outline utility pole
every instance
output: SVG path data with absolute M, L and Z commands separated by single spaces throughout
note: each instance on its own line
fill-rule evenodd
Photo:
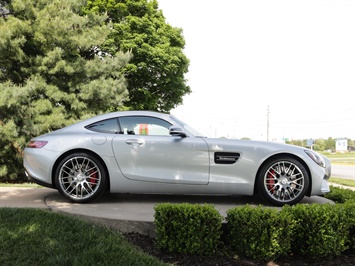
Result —
M 267 113 L 267 141 L 269 141 L 269 117 L 270 111 L 269 106 L 268 104 Z

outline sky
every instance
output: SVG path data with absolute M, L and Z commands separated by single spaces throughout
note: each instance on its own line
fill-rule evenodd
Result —
M 193 93 L 183 97 L 183 104 L 172 110 L 171 113 L 210 137 L 247 138 L 262 140 L 337 138 L 345 138 L 355 139 L 355 0 L 162 0 L 157 0 L 168 24 L 182 29 L 184 38 L 186 42 L 184 52 L 190 61 L 189 70 L 185 77 Z

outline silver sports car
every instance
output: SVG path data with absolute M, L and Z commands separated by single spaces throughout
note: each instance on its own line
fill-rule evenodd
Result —
M 171 115 L 145 111 L 127 111 L 100 115 L 47 134 L 35 138 L 30 141 L 24 151 L 24 165 L 29 178 L 41 185 L 58 189 L 59 192 L 73 202 L 86 203 L 98 198 L 107 190 L 113 193 L 197 194 L 206 195 L 251 195 L 258 193 L 267 201 L 274 205 L 295 204 L 305 196 L 320 195 L 330 191 L 328 181 L 331 171 L 330 161 L 316 152 L 300 147 L 271 142 L 225 139 L 206 138 L 189 126 Z

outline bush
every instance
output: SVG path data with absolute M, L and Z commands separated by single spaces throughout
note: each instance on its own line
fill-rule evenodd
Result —
M 274 259 L 288 252 L 291 246 L 291 233 L 293 225 L 293 222 L 290 217 L 275 209 L 261 207 L 252 207 L 248 205 L 244 207 L 238 207 L 227 211 L 227 236 L 229 245 L 232 251 L 237 253 L 239 256 L 243 256 L 249 258 L 261 260 L 267 260 Z
M 192 254 L 197 254 L 210 255 L 216 253 L 222 232 L 222 223 L 223 217 L 214 209 L 213 205 L 207 205 L 176 204 L 163 203 L 156 206 L 155 209 L 155 222 L 157 233 L 157 245 L 161 248 L 173 252 Z
M 284 207 L 281 212 L 293 218 L 296 223 L 293 231 L 293 235 L 291 244 L 293 253 L 313 258 L 326 257 L 332 257 L 338 255 L 348 248 L 349 240 L 349 222 L 346 209 L 343 204 L 337 205 L 332 205 L 328 204 L 322 205 L 317 204 L 307 205 L 300 204 L 290 207 Z
M 349 248 L 355 250 L 355 202 L 346 202 L 348 203 L 342 204 L 342 205 L 344 209 L 343 211 L 346 213 L 346 224 L 350 225 L 349 226 Z
M 325 197 L 337 203 L 354 202 L 355 202 L 355 192 L 351 190 L 347 189 L 339 188 L 340 187 L 331 186 L 331 189 L 329 193 L 325 194 Z
M 349 244 L 351 249 L 355 250 L 355 193 L 353 190 L 332 186 L 331 187 L 331 191 L 325 195 L 325 197 L 335 202 L 343 205 L 345 209 L 344 211 L 347 215 L 347 222 L 346 222 L 349 226 Z
M 293 206 L 286 206 L 280 211 L 262 206 L 257 207 L 247 206 L 234 208 L 227 211 L 226 224 L 224 235 L 225 245 L 233 252 L 242 257 L 266 261 L 275 259 L 290 252 L 311 258 L 332 257 L 339 255 L 344 251 L 350 248 L 355 250 L 355 191 L 333 187 L 331 192 L 326 197 L 342 204 L 333 205 L 329 204 L 323 205 L 316 204 L 308 205 L 300 204 Z M 160 204 L 155 207 L 155 222 L 157 230 L 157 246 L 172 252 L 209 255 L 218 252 L 217 248 L 221 242 L 222 230 L 222 218 L 212 205 L 192 205 L 186 204 Z

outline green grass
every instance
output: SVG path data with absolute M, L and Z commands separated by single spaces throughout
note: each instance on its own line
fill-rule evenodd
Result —
M 344 153 L 334 153 L 320 152 L 329 159 L 330 159 L 332 164 L 336 164 L 351 165 L 355 165 L 355 154 L 354 152 Z
M 329 158 L 355 158 L 355 152 L 339 153 L 334 153 L 324 152 L 320 152 L 320 153 Z
M 331 177 L 329 180 L 329 182 L 337 184 L 351 187 L 355 187 L 355 180 L 349 179 L 339 178 Z
M 43 186 L 41 186 L 35 183 L 0 183 L 0 187 L 21 187 L 38 188 L 43 188 Z
M 66 215 L 52 212 L 47 210 L 8 208 L 0 208 L 0 265 L 114 265 L 165 265 L 153 257 L 145 254 L 128 243 L 121 234 L 116 231 L 109 229 Z
M 332 164 L 348 165 L 355 165 L 355 157 L 353 158 L 338 158 L 330 159 Z

